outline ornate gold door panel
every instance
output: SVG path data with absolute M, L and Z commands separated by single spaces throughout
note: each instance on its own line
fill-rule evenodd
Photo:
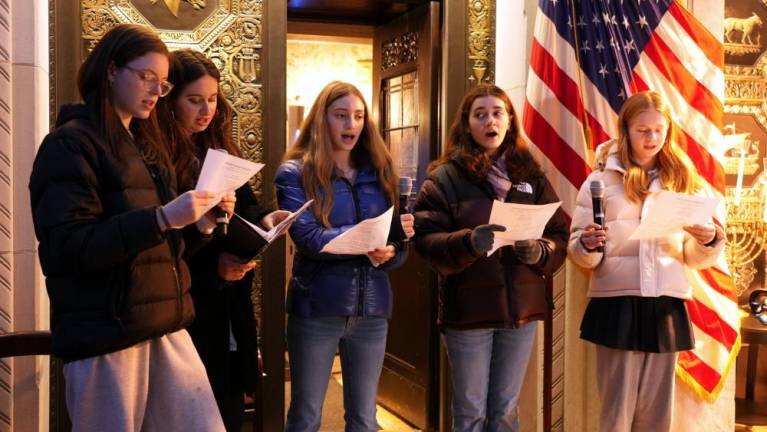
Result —
M 767 244 L 767 173 L 765 169 L 767 134 L 767 58 L 767 27 L 763 24 L 767 19 L 767 1 L 757 0 L 732 0 L 725 3 L 724 38 L 725 64 L 725 97 L 724 134 L 740 137 L 731 141 L 731 148 L 725 150 L 726 191 L 728 218 L 727 234 L 728 238 L 727 257 L 740 297 L 740 303 L 745 303 L 752 288 L 762 286 L 766 284 L 764 248 Z
M 120 23 L 134 23 L 147 26 L 155 30 L 170 49 L 189 48 L 204 52 L 217 66 L 221 74 L 221 88 L 234 110 L 232 134 L 246 158 L 267 164 L 262 173 L 253 180 L 251 185 L 262 203 L 270 204 L 273 200 L 271 179 L 284 151 L 284 60 L 286 7 L 282 1 L 250 0 L 81 0 L 50 1 L 51 51 L 51 110 L 53 119 L 60 104 L 78 101 L 75 85 L 77 69 L 82 60 L 109 28 Z M 266 429 L 281 429 L 283 406 L 283 320 L 284 308 L 282 294 L 285 274 L 270 269 L 283 265 L 284 244 L 277 244 L 262 257 L 265 263 L 259 263 L 254 283 L 253 300 L 261 328 L 262 348 L 267 375 L 264 393 L 273 396 L 265 400 Z M 262 291 L 261 286 L 278 286 L 276 290 Z M 265 146 L 265 142 L 274 143 L 273 149 Z M 266 25 L 265 16 L 271 16 L 270 24 Z M 271 125 L 267 131 L 263 126 L 267 121 Z M 271 78 L 272 90 L 267 86 Z M 266 60 L 271 54 L 272 62 Z

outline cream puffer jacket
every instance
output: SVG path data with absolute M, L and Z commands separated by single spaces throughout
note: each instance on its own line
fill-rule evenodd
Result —
M 635 296 L 649 297 L 668 296 L 686 299 L 691 297 L 691 287 L 686 275 L 685 266 L 694 269 L 706 268 L 715 264 L 724 247 L 724 238 L 709 247 L 702 245 L 689 235 L 683 232 L 667 238 L 644 240 L 627 240 L 639 223 L 641 216 L 646 215 L 654 203 L 653 195 L 648 196 L 641 205 L 626 198 L 623 183 L 624 170 L 617 156 L 609 154 L 603 170 L 594 170 L 580 188 L 572 221 L 568 250 L 568 255 L 575 264 L 587 269 L 593 269 L 588 293 L 589 297 Z M 605 224 L 608 228 L 605 245 L 605 252 L 588 252 L 579 240 L 584 227 L 593 221 L 592 198 L 589 186 L 592 180 L 601 179 L 605 185 Z M 650 186 L 650 192 L 661 191 L 660 180 L 654 179 Z

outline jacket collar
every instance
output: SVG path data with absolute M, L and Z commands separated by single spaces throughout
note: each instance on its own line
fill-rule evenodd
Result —
M 625 167 L 622 164 L 618 156 L 618 149 L 617 140 L 610 140 L 599 145 L 595 152 L 595 167 L 600 170 L 610 170 L 618 172 L 621 176 L 625 175 L 626 171 Z

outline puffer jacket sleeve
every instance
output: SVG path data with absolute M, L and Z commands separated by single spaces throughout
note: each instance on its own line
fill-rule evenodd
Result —
M 51 271 L 84 272 L 99 272 L 119 264 L 139 252 L 161 244 L 164 240 L 156 221 L 155 208 L 134 209 L 112 216 L 105 216 L 99 192 L 100 186 L 100 177 L 97 170 L 99 158 L 93 146 L 74 136 L 49 136 L 40 147 L 34 163 L 29 185 L 35 231 L 40 244 L 41 260 L 46 261 L 44 267 Z
M 571 222 L 570 235 L 568 247 L 568 256 L 575 264 L 586 269 L 593 269 L 600 263 L 603 257 L 604 253 L 595 251 L 591 252 L 585 249 L 580 240 L 584 227 L 593 221 L 593 210 L 591 193 L 589 186 L 593 174 L 581 185 L 576 201 L 576 205 Z
M 547 224 L 544 230 L 543 239 L 546 243 L 547 251 L 547 258 L 543 262 L 536 266 L 541 273 L 551 274 L 557 270 L 564 262 L 567 253 L 568 237 L 568 228 L 564 212 L 560 206 Z M 558 196 L 549 182 L 545 177 L 542 177 L 543 188 L 540 188 L 541 192 L 536 200 L 536 204 L 542 205 L 559 201 Z
M 467 268 L 479 258 L 471 249 L 469 237 L 471 233 L 471 228 L 457 229 L 453 228 L 451 208 L 441 186 L 433 178 L 427 178 L 419 193 L 414 207 L 415 227 L 415 233 L 414 240 L 416 248 L 426 259 L 432 269 L 444 276 L 460 272 Z
M 289 231 L 291 238 L 301 252 L 315 259 L 333 260 L 348 259 L 353 256 L 324 253 L 320 253 L 321 249 L 334 238 L 353 227 L 355 225 L 345 225 L 328 228 L 323 225 L 317 219 L 311 209 L 306 210 L 293 222 Z M 307 201 L 301 181 L 300 169 L 297 161 L 287 161 L 278 168 L 274 181 L 279 208 L 293 212 L 297 210 Z

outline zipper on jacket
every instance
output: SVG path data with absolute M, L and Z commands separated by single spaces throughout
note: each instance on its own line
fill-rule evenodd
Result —
M 357 316 L 364 316 L 364 305 L 365 283 L 366 275 L 364 263 L 364 256 L 359 261 L 359 265 L 357 273 L 358 297 Z M 355 208 L 356 222 L 357 223 L 361 222 L 362 218 L 359 200 L 359 197 L 356 190 L 349 180 L 342 177 L 342 179 L 349 187 L 351 191 Z
M 507 253 L 503 253 L 502 247 L 497 253 L 501 254 L 499 257 L 502 266 L 507 293 L 507 306 L 509 310 L 510 321 L 510 326 L 513 330 L 518 327 L 517 323 L 519 318 L 514 312 L 513 301 L 513 293 L 514 289 L 510 275 L 510 272 L 506 269 L 511 267 L 511 255 Z

